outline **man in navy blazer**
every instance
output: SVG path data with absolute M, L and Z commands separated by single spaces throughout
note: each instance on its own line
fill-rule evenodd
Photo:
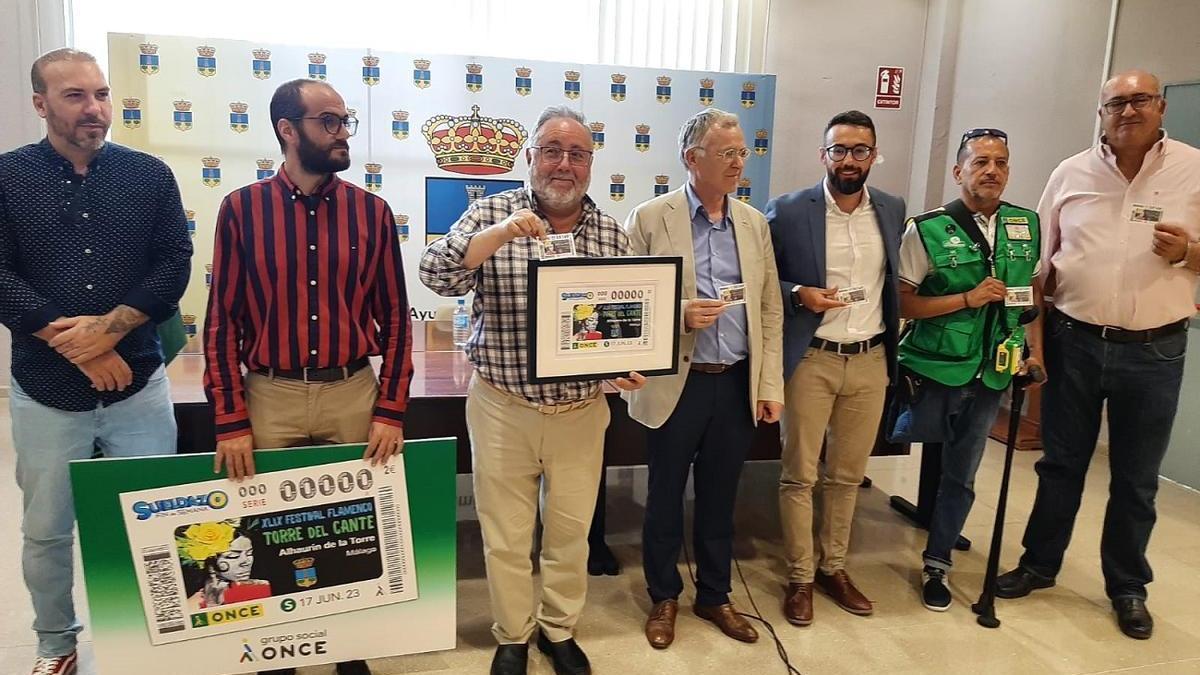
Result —
M 895 371 L 899 314 L 896 272 L 906 207 L 902 199 L 864 186 L 877 153 L 873 120 L 857 110 L 836 115 L 827 125 L 820 157 L 828 176 L 818 185 L 776 198 L 766 206 L 784 305 L 784 352 L 785 408 L 782 418 L 782 466 L 780 504 L 789 582 L 783 612 L 790 623 L 803 627 L 813 622 L 812 595 L 814 583 L 846 611 L 860 615 L 872 614 L 873 605 L 854 585 L 844 569 L 857 492 L 876 438 L 889 381 Z M 813 539 L 813 488 L 818 478 L 818 463 L 828 427 L 829 437 L 822 491 L 824 501 L 816 548 Z

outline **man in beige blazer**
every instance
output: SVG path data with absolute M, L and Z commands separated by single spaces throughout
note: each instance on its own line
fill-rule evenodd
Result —
M 684 187 L 640 205 L 631 214 L 626 225 L 633 255 L 681 255 L 683 259 L 683 302 L 678 374 L 651 379 L 641 391 L 626 392 L 630 416 L 649 428 L 647 437 L 649 480 L 643 539 L 644 570 L 653 607 L 644 629 L 651 647 L 662 649 L 671 645 L 682 582 L 677 565 L 683 534 L 683 499 L 689 468 L 694 466 L 695 507 L 693 540 L 697 567 L 695 614 L 716 624 L 728 636 L 748 643 L 757 640 L 757 632 L 729 603 L 734 509 L 740 472 L 758 421 L 776 422 L 784 401 L 781 352 L 782 305 L 769 227 L 762 213 L 728 195 L 736 189 L 749 152 L 736 115 L 708 108 L 686 121 L 680 132 L 679 153 L 690 178 Z

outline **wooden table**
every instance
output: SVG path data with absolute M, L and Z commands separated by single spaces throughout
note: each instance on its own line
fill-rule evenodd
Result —
M 409 406 L 405 416 L 405 436 L 410 439 L 453 437 L 457 439 L 459 473 L 469 473 L 471 465 L 470 447 L 465 420 L 465 397 L 473 368 L 462 351 L 453 348 L 449 322 L 414 322 L 413 357 L 414 369 Z M 167 367 L 179 428 L 179 452 L 212 452 L 215 448 L 215 434 L 212 410 L 204 395 L 202 384 L 203 356 L 198 354 L 181 354 Z M 605 436 L 605 459 L 608 466 L 638 465 L 646 463 L 645 428 L 628 416 L 626 404 L 611 385 L 605 384 L 605 390 L 611 413 L 611 421 Z M 759 425 L 747 458 L 755 460 L 777 459 L 781 456 L 778 424 Z M 877 455 L 908 454 L 908 446 L 889 444 L 880 437 L 873 453 Z M 378 370 L 378 359 L 372 359 L 373 364 Z

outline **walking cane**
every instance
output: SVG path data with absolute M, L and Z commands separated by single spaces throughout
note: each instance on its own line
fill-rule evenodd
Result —
M 1028 369 L 1028 375 L 1017 375 L 1013 377 L 1005 461 L 984 583 L 979 600 L 970 607 L 978 615 L 977 622 L 984 627 L 993 628 L 999 627 L 1000 623 L 995 614 L 995 596 L 998 570 L 1010 477 L 1022 410 L 1025 397 L 1025 387 L 1031 382 L 1041 382 L 1045 380 L 1045 374 L 1041 367 L 1034 365 Z M 1023 325 L 1030 323 L 1037 318 L 1039 311 L 1037 307 L 1032 307 L 1020 315 L 1019 323 Z

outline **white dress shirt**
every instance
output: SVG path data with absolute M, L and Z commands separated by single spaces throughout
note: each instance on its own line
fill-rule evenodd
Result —
M 1044 275 L 1054 274 L 1057 284 L 1054 296 L 1055 306 L 1069 316 L 1088 323 L 1137 330 L 1156 328 L 1194 315 L 1195 299 L 1200 277 L 1187 269 L 1175 267 L 1152 251 L 1154 223 L 1132 220 L 1135 204 L 1160 209 L 1162 222 L 1181 225 L 1192 242 L 1200 238 L 1200 150 L 1166 137 L 1165 133 L 1146 155 L 1141 169 L 1131 182 L 1118 169 L 1114 152 L 1103 142 L 1062 162 L 1051 175 L 1038 208 L 1042 226 Z
M 817 338 L 843 343 L 865 341 L 885 331 L 882 301 L 886 268 L 886 256 L 883 239 L 868 191 L 864 187 L 862 200 L 852 213 L 846 214 L 837 205 L 832 196 L 826 179 L 824 186 L 826 208 L 826 288 L 844 289 L 851 286 L 864 286 L 867 302 L 857 305 L 826 311 L 815 334 Z

